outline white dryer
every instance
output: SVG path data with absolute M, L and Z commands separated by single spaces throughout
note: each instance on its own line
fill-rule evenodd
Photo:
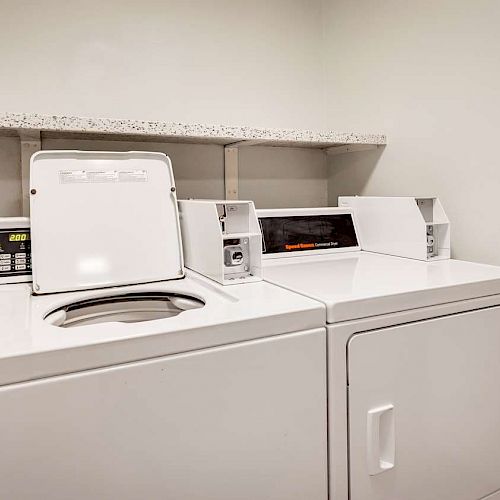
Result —
M 454 260 L 426 262 L 360 251 L 352 209 L 312 209 L 258 210 L 264 244 L 264 280 L 323 302 L 328 341 L 330 496 L 331 500 L 471 500 L 500 498 L 500 390 L 500 268 Z
M 33 156 L 31 176 L 31 221 L 34 295 L 29 284 L 2 285 L 0 294 L 0 499 L 121 499 L 224 500 L 265 498 L 275 500 L 327 500 L 326 335 L 321 304 L 264 282 L 232 286 L 229 290 L 190 272 L 184 273 L 175 190 L 170 162 L 165 155 L 148 153 L 43 152 Z

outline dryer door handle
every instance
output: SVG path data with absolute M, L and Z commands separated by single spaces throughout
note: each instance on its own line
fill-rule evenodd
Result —
M 395 464 L 395 431 L 394 406 L 391 404 L 369 410 L 367 414 L 367 459 L 368 471 L 370 476 L 376 475 L 394 468 Z

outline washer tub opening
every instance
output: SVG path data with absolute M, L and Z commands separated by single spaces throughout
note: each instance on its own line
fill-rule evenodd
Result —
M 133 293 L 101 297 L 83 300 L 68 304 L 52 311 L 45 316 L 44 320 L 56 326 L 67 328 L 111 322 L 133 323 L 174 317 L 187 310 L 202 308 L 206 304 L 201 300 L 192 296 L 177 294 L 149 292 L 147 293 Z

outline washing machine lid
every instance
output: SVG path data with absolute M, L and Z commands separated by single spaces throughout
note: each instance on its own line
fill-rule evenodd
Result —
M 169 158 L 164 153 L 138 152 L 41 151 L 32 156 L 31 163 L 30 189 L 33 286 L 36 294 L 78 290 L 173 279 L 183 276 L 182 246 L 173 173 Z

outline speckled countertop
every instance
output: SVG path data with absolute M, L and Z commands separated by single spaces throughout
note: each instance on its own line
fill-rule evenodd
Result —
M 0 133 L 36 130 L 46 133 L 66 135 L 71 134 L 88 135 L 93 137 L 101 135 L 111 138 L 135 137 L 140 138 L 155 138 L 162 141 L 170 140 L 175 141 L 226 144 L 243 141 L 273 145 L 283 145 L 309 147 L 326 147 L 347 144 L 358 144 L 381 145 L 386 144 L 386 136 L 381 134 L 341 133 L 331 131 L 319 132 L 307 130 L 281 129 L 271 129 L 217 125 L 187 124 L 123 119 L 95 118 L 68 116 L 44 115 L 32 113 L 0 113 Z

